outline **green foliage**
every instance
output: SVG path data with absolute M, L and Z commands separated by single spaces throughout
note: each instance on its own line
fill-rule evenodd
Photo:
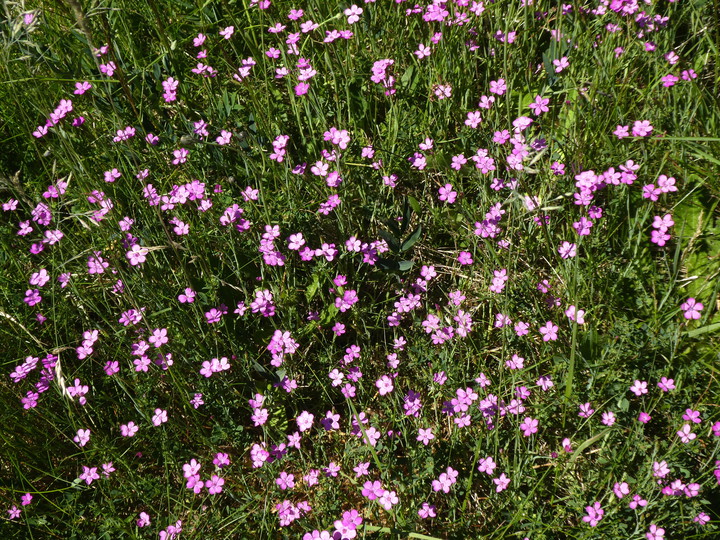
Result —
M 151 538 L 180 520 L 186 538 L 297 538 L 314 529 L 329 530 L 352 508 L 361 513 L 360 538 L 644 538 L 651 523 L 664 527 L 671 538 L 715 538 L 720 497 L 714 472 L 719 443 L 710 426 L 720 421 L 718 380 L 720 264 L 719 23 L 715 1 L 639 3 L 648 19 L 581 2 L 568 11 L 547 0 L 488 2 L 482 15 L 447 1 L 450 23 L 425 20 L 409 3 L 368 2 L 354 25 L 342 13 L 349 5 L 310 0 L 303 5 L 277 0 L 265 11 L 249 0 L 220 2 L 105 0 L 4 3 L 0 31 L 0 195 L 18 206 L 0 215 L 0 509 L 0 530 L 11 538 Z M 699 484 L 699 496 L 662 495 L 652 465 L 666 460 L 672 472 L 665 480 Z M 182 465 L 200 461 L 203 482 L 216 473 L 226 481 L 220 494 L 187 489 Z M 575 203 L 583 170 L 605 175 L 592 195 L 602 217 Z M 378 481 L 400 501 L 389 510 L 361 494 L 366 480 Z M 41 137 L 31 135 L 64 99 L 72 99 L 72 112 Z M 298 349 L 273 362 L 268 346 L 278 333 L 289 332 Z M 285 500 L 313 507 L 299 519 L 281 527 L 278 505 Z M 21 402 L 40 380 L 43 360 L 58 358 L 34 407 Z M 670 214 L 674 222 L 665 246 L 650 242 L 654 219 Z M 643 197 L 643 188 L 663 175 L 675 177 L 678 191 Z M 620 138 L 612 132 L 642 119 L 653 125 L 652 135 Z M 462 413 L 447 414 L 465 391 L 478 393 L 466 412 L 472 423 L 459 428 Z M 289 444 L 304 410 L 315 416 L 297 449 Z M 496 132 L 513 133 L 521 116 L 534 120 L 512 144 L 498 142 Z M 315 70 L 306 93 L 297 91 L 300 57 Z M 685 319 L 681 306 L 689 297 L 705 304 L 699 319 Z M 40 362 L 24 381 L 5 377 L 29 358 Z M 450 466 L 459 476 L 446 494 L 432 485 Z M 661 78 L 690 68 L 699 76 L 666 88 Z M 595 500 L 606 510 L 596 528 L 581 520 Z M 261 254 L 263 233 L 271 235 L 282 264 Z M 390 58 L 385 85 L 371 81 L 373 65 Z M 337 185 L 310 171 L 319 161 L 342 178 Z M 224 357 L 232 368 L 203 376 L 204 364 Z M 52 223 L 40 226 L 32 215 L 40 202 L 49 207 Z M 538 330 L 550 321 L 559 326 L 558 339 L 544 341 Z M 301 233 L 311 254 L 288 248 L 289 236 Z M 615 181 L 630 159 L 640 167 L 629 182 Z M 347 149 L 325 135 L 332 128 L 349 132 Z M 282 471 L 295 475 L 295 488 L 282 491 L 276 482 Z M 350 30 L 353 38 L 324 43 L 325 31 Z M 585 311 L 586 324 L 575 324 L 564 312 L 571 305 Z M 169 76 L 179 81 L 176 101 L 162 98 Z M 169 342 L 155 349 L 149 339 L 155 329 L 166 329 Z M 96 251 L 109 265 L 102 274 L 87 271 Z M 272 316 L 253 305 L 265 291 L 272 296 Z M 131 243 L 147 250 L 145 263 L 130 264 Z M 521 425 L 527 416 L 539 420 L 539 432 L 525 437 Z M 676 433 L 687 422 L 698 437 L 685 445 Z M 202 197 L 177 197 L 181 187 L 201 184 Z M 77 351 L 91 330 L 99 331 L 91 353 Z M 142 342 L 149 346 L 147 371 L 136 370 Z M 258 467 L 251 456 L 259 447 L 276 453 Z M 579 236 L 573 223 L 591 216 L 591 234 Z M 628 482 L 632 493 L 621 500 L 612 493 L 616 482 Z M 91 429 L 91 441 L 83 447 L 72 441 L 79 429 Z M 27 281 L 43 267 L 51 279 L 44 287 Z M 540 116 L 528 107 L 537 96 L 550 100 Z M 133 437 L 121 436 L 120 426 L 133 420 L 140 428 Z M 648 393 L 637 397 L 627 389 L 637 381 L 647 381 Z M 681 419 L 687 408 L 702 413 L 701 425 Z M 320 427 L 328 412 L 340 415 L 338 428 Z M 578 256 L 562 258 L 562 242 L 575 242 Z M 67 192 L 56 198 L 42 195 L 61 180 Z M 486 456 L 498 463 L 492 475 L 477 469 Z M 500 292 L 490 288 L 502 269 L 509 279 Z M 87 404 L 67 390 L 88 384 Z M 655 385 L 665 376 L 678 388 L 666 394 Z M 86 484 L 83 467 L 97 467 L 100 478 Z M 648 507 L 627 508 L 633 494 L 647 498 Z M 59 243 L 42 242 L 44 231 L 61 230 Z M 280 136 L 287 136 L 284 159 L 273 157 Z M 194 73 L 199 61 L 214 68 L 218 76 Z M 155 409 L 167 410 L 169 422 L 154 426 Z M 112 142 L 127 125 L 136 129 L 135 137 Z M 43 301 L 31 307 L 24 299 L 36 287 Z M 418 515 L 424 501 L 435 507 L 436 518 Z M 525 153 L 517 168 L 508 159 L 513 147 Z M 229 467 L 211 465 L 218 452 L 229 455 Z M 139 320 L 127 326 L 118 320 L 132 308 Z M 180 147 L 190 151 L 186 163 L 171 163 Z M 304 34 L 298 25 L 311 18 L 320 28 Z M 417 435 L 430 427 L 436 438 L 423 445 Z M 110 184 L 103 175 L 115 167 L 123 176 Z M 476 110 L 483 118 L 474 129 L 465 119 Z M 150 527 L 136 526 L 140 511 L 151 516 Z M 570 66 L 557 73 L 553 61 L 567 56 Z M 82 80 L 93 86 L 85 95 L 72 94 Z M 420 42 L 433 50 L 425 59 L 414 53 Z M 713 523 L 701 526 L 692 519 L 706 511 Z M 439 196 L 448 184 L 458 198 L 452 202 Z M 217 32 L 232 24 L 236 33 L 226 41 Z M 586 402 L 596 411 L 588 419 L 577 414 Z M 319 212 L 336 194 L 341 203 L 326 213 Z M 495 490 L 501 473 L 511 480 L 506 490 Z M 302 6 L 305 16 L 294 22 L 286 14 Z M 508 89 L 502 94 L 489 90 L 501 78 Z M 298 31 L 297 55 L 285 40 Z M 482 172 L 483 148 L 495 163 Z M 525 360 L 516 370 L 507 365 L 514 354 Z M 28 236 L 17 232 L 26 219 L 34 229 Z M 189 288 L 196 292 L 194 303 L 179 300 Z M 201 48 L 192 45 L 199 32 L 209 36 Z M 345 377 L 338 386 L 328 377 L 335 369 Z M 117 66 L 111 77 L 99 70 L 111 61 Z M 160 204 L 150 204 L 149 186 L 155 186 Z M 527 336 L 513 329 L 521 320 L 530 327 Z M 208 136 L 195 132 L 199 120 L 207 122 Z M 7 518 L 14 504 L 23 510 L 19 519 Z M 233 135 L 227 145 L 215 139 L 225 130 Z M 320 474 L 316 486 L 303 477 L 315 470 Z M 288 28 L 278 35 L 267 30 L 280 22 Z M 119 226 L 125 216 L 134 222 L 128 233 Z M 600 422 L 605 412 L 615 413 L 616 423 Z M 497 315 L 507 315 L 513 323 L 497 326 Z M 157 145 L 144 142 L 148 132 L 160 137 Z M 664 56 L 672 50 L 680 57 L 676 66 Z M 19 505 L 24 493 L 33 494 L 31 505 Z M 266 422 L 250 418 L 265 408 Z M 384 376 L 394 389 L 380 392 Z M 114 360 L 120 373 L 105 375 Z M 353 472 L 367 462 L 368 476 Z M 415 392 L 423 405 L 411 411 Z M 541 376 L 555 383 L 542 391 Z M 460 153 L 468 162 L 453 168 Z M 457 260 L 465 251 L 473 264 Z

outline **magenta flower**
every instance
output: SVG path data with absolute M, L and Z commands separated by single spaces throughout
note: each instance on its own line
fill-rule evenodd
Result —
M 538 432 L 539 421 L 530 417 L 525 417 L 519 428 L 522 430 L 525 437 L 529 437 L 533 434 Z
M 136 244 L 126 253 L 126 257 L 129 261 L 132 266 L 136 266 L 145 262 L 146 261 L 146 257 L 149 252 L 148 248 L 142 247 L 138 244 Z
M 431 518 L 432 517 L 436 517 L 436 507 L 426 502 L 424 502 L 421 507 L 418 511 L 418 516 L 423 519 Z
M 457 261 L 462 265 L 469 265 L 473 264 L 473 260 L 471 255 L 470 253 L 466 251 L 462 251 L 459 255 Z
M 592 527 L 597 526 L 599 522 L 602 518 L 604 514 L 604 511 L 601 507 L 600 502 L 596 502 L 591 506 L 584 507 L 588 515 L 583 516 L 582 520 L 587 523 Z
M 157 348 L 161 347 L 164 344 L 168 343 L 167 331 L 166 327 L 161 329 L 154 329 L 152 335 L 148 338 L 148 342 L 152 344 Z
M 186 162 L 189 154 L 188 150 L 184 148 L 180 148 L 173 151 L 173 155 L 175 159 L 173 159 L 171 163 L 174 165 L 178 165 Z
M 234 32 L 234 26 L 229 26 L 219 31 L 219 33 L 224 39 L 229 40 L 232 36 Z
M 567 57 L 563 56 L 562 58 L 553 60 L 552 62 L 555 67 L 554 68 L 554 69 L 556 73 L 560 73 L 569 66 L 569 62 Z
M 662 540 L 665 538 L 664 533 L 665 535 L 665 530 L 659 527 L 654 524 L 651 524 L 648 531 L 645 536 L 646 536 L 647 540 Z
M 505 490 L 509 486 L 511 478 L 507 477 L 505 473 L 503 473 L 497 478 L 493 478 L 493 481 L 496 485 L 496 492 L 499 493 Z
M 374 500 L 378 498 L 385 492 L 380 481 L 376 480 L 377 481 L 366 481 L 361 492 L 363 496 L 368 498 L 370 500 Z
M 428 429 L 420 428 L 418 433 L 417 440 L 421 442 L 427 446 L 431 440 L 435 438 L 435 436 L 432 432 L 432 428 L 426 428 Z
M 292 489 L 295 485 L 294 479 L 294 475 L 286 473 L 285 471 L 281 471 L 280 475 L 275 481 L 275 482 L 281 490 Z
M 136 434 L 139 429 L 135 423 L 131 421 L 128 424 L 120 426 L 121 434 L 124 437 L 132 437 Z
M 73 439 L 79 446 L 83 447 L 89 442 L 90 438 L 90 429 L 79 429 L 76 435 Z
M 152 420 L 153 425 L 157 427 L 164 423 L 168 421 L 167 411 L 162 409 L 156 408 L 153 415 Z
M 620 483 L 614 483 L 613 491 L 617 498 L 621 499 L 626 495 L 628 495 L 630 491 L 629 486 L 625 481 Z
M 677 431 L 677 434 L 681 441 L 681 442 L 686 444 L 690 442 L 695 439 L 697 435 L 691 431 L 691 426 L 687 423 L 682 426 L 682 428 Z
M 565 240 L 559 248 L 558 247 L 558 252 L 564 260 L 565 259 L 572 258 L 576 256 L 577 252 L 577 246 L 575 243 L 571 243 Z
M 343 13 L 347 18 L 347 23 L 351 25 L 360 20 L 360 16 L 363 12 L 363 9 L 354 4 L 349 8 L 345 9 Z
M 648 385 L 646 381 L 635 380 L 633 384 L 629 388 L 631 392 L 633 392 L 636 396 L 640 396 L 648 393 L 647 386 Z
M 439 188 L 439 200 L 447 202 L 449 204 L 453 204 L 456 200 L 457 192 L 453 191 L 453 185 L 448 183 L 443 186 L 444 187 Z
M 309 430 L 312 426 L 314 419 L 314 415 L 307 411 L 303 411 L 296 419 L 299 431 L 302 432 Z
M 90 468 L 86 466 L 83 466 L 83 473 L 79 477 L 79 479 L 84 480 L 88 486 L 95 480 L 101 478 L 97 472 L 97 467 Z
M 139 518 L 136 522 L 137 527 L 141 528 L 147 526 L 151 525 L 151 521 L 149 516 L 146 512 L 142 512 L 139 514 Z
M 543 337 L 543 341 L 547 342 L 553 340 L 551 341 L 557 340 L 557 332 L 559 328 L 558 326 L 554 325 L 551 321 L 547 321 L 545 326 L 540 327 L 539 332 Z
M 679 307 L 685 312 L 684 317 L 689 320 L 695 320 L 700 319 L 701 315 L 700 311 L 701 312 L 704 307 L 702 303 L 697 302 L 694 298 L 690 297 Z
M 657 386 L 664 392 L 668 392 L 675 389 L 674 379 L 668 379 L 667 377 L 663 377 L 660 379 L 662 380 L 657 383 Z
M 222 487 L 226 481 L 224 479 L 219 477 L 216 475 L 212 475 L 211 479 L 205 482 L 205 487 L 207 488 L 210 495 L 218 494 L 222 492 Z
M 22 506 L 26 506 L 30 504 L 33 498 L 32 494 L 28 493 L 25 493 L 21 498 L 21 502 Z

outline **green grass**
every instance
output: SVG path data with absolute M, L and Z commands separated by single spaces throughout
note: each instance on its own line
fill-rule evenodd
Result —
M 488 1 L 482 14 L 447 1 L 448 21 L 465 12 L 461 25 L 425 20 L 408 2 L 370 2 L 353 25 L 342 12 L 351 4 L 308 0 L 304 5 L 277 0 L 265 11 L 245 1 L 199 2 L 72 1 L 5 3 L 0 24 L 0 203 L 0 312 L 0 530 L 9 538 L 152 538 L 181 520 L 183 538 L 301 538 L 315 530 L 333 532 L 344 512 L 359 511 L 358 538 L 644 539 L 654 523 L 671 538 L 715 538 L 718 534 L 719 385 L 720 187 L 718 5 L 712 1 L 655 2 L 628 16 L 581 1 L 564 14 L 555 2 Z M 258 448 L 288 444 L 303 410 L 315 416 L 297 447 L 253 467 Z M 534 120 L 515 145 L 524 154 L 516 169 L 507 160 L 514 146 L 493 139 L 522 115 Z M 201 481 L 224 478 L 221 494 L 187 489 L 182 465 L 199 461 Z M 290 332 L 298 347 L 278 366 L 267 348 L 276 331 Z M 338 253 L 304 261 L 287 239 L 299 232 L 313 251 L 332 243 Z M 574 204 L 584 170 L 606 175 L 592 192 L 592 206 Z M 378 481 L 399 500 L 388 510 L 362 493 L 364 482 Z M 74 108 L 41 138 L 31 135 L 66 98 Z M 645 199 L 642 189 L 662 175 L 675 178 L 677 190 Z M 670 214 L 674 222 L 664 246 L 651 242 L 654 218 Z M 650 136 L 617 138 L 616 127 L 646 120 L 654 127 Z M 374 63 L 391 58 L 392 91 L 370 79 Z M 284 264 L 273 264 L 261 251 L 266 226 L 280 227 L 272 249 Z M 285 525 L 277 508 L 284 501 L 312 509 Z M 266 317 L 250 305 L 261 291 L 271 292 L 274 315 Z M 320 160 L 343 179 L 335 188 L 310 170 Z M 314 68 L 307 93 L 297 93 L 300 57 Z M 135 371 L 133 345 L 148 343 L 148 371 Z M 697 485 L 698 496 L 661 493 L 672 481 Z M 180 187 L 201 184 L 202 198 L 170 201 Z M 447 493 L 432 488 L 449 466 L 459 474 Z M 203 362 L 226 357 L 231 369 L 202 376 Z M 34 407 L 20 402 L 43 376 L 47 382 Z M 686 320 L 682 306 L 691 297 L 704 305 L 697 319 Z M 331 127 L 349 133 L 347 149 L 324 138 Z M 595 528 L 582 519 L 597 500 L 605 512 Z M 495 161 L 486 174 L 471 159 L 481 148 Z M 144 263 L 130 265 L 130 242 L 148 249 Z M 38 366 L 16 383 L 9 377 L 30 357 Z M 99 331 L 90 354 L 77 354 L 86 331 Z M 639 167 L 633 180 L 613 181 L 630 159 Z M 32 219 L 39 202 L 47 205 L 53 218 L 45 225 Z M 586 324 L 576 324 L 564 314 L 571 304 L 585 311 Z M 166 329 L 169 342 L 156 349 L 148 340 L 155 329 Z M 177 100 L 165 101 L 163 81 L 178 79 Z M 287 134 L 284 160 L 273 160 L 273 141 Z M 464 413 L 456 391 L 468 389 L 478 396 Z M 108 263 L 103 273 L 88 273 L 94 251 Z M 337 429 L 326 430 L 320 422 L 329 410 L 340 416 Z M 558 327 L 557 339 L 544 341 L 539 330 L 549 321 Z M 546 112 L 536 116 L 528 106 L 539 96 L 549 99 Z M 282 471 L 294 475 L 294 488 L 282 491 L 276 481 Z M 326 31 L 352 30 L 353 37 L 325 43 Z M 659 484 L 652 465 L 664 460 L 672 470 Z M 497 465 L 491 476 L 478 470 L 478 461 L 490 456 Z M 593 222 L 589 235 L 579 236 L 573 225 L 585 217 Z M 576 243 L 577 256 L 564 259 L 558 250 L 564 242 Z M 677 433 L 687 422 L 697 437 L 685 445 Z M 68 186 L 57 199 L 42 195 L 61 180 Z M 233 204 L 243 209 L 228 226 L 220 219 Z M 89 443 L 80 447 L 73 439 L 81 428 L 92 431 Z M 538 419 L 538 432 L 524 437 L 524 418 Z M 628 482 L 630 493 L 620 500 L 612 492 L 615 483 Z M 636 397 L 629 389 L 636 380 L 647 382 L 648 393 Z M 28 281 L 43 268 L 51 279 L 41 287 Z M 317 211 L 334 194 L 341 203 L 325 215 Z M 83 467 L 98 467 L 99 480 L 82 481 Z M 122 437 L 120 427 L 132 421 L 140 428 L 133 437 Z M 453 337 L 424 329 L 434 317 Z M 405 414 L 415 392 L 423 403 L 417 414 Z M 199 62 L 213 67 L 216 77 L 192 73 Z M 448 183 L 458 198 L 450 204 L 438 195 Z M 390 376 L 394 389 L 381 395 L 376 381 Z M 87 384 L 86 405 L 67 391 Z M 232 78 L 250 56 L 255 62 L 247 76 Z M 508 278 L 500 293 L 490 288 L 502 269 Z M 61 230 L 59 243 L 42 243 L 44 232 Z M 133 308 L 138 322 L 125 327 L 118 319 Z M 688 408 L 701 413 L 700 425 L 682 419 Z M 355 290 L 359 300 L 345 309 L 339 299 Z M 153 426 L 155 409 L 167 410 L 168 422 Z M 137 131 L 128 141 L 112 142 L 129 125 Z M 162 201 L 152 205 L 144 192 L 151 183 Z M 209 324 L 206 314 L 225 305 L 228 312 Z M 180 147 L 190 151 L 186 163 L 171 164 Z M 36 289 L 43 301 L 29 307 L 26 291 Z M 473 110 L 483 118 L 475 129 L 464 122 Z M 647 500 L 646 507 L 627 508 L 635 493 Z M 197 293 L 192 304 L 177 299 L 188 287 Z M 666 376 L 677 388 L 665 393 L 656 384 Z M 435 507 L 435 518 L 418 515 L 424 502 Z M 300 31 L 297 55 L 284 40 Z M 217 453 L 228 454 L 230 466 L 212 465 Z M 299 25 L 310 18 L 320 27 L 303 34 Z M 115 167 L 123 176 L 108 184 L 103 175 Z M 426 445 L 417 440 L 420 428 L 436 436 Z M 414 54 L 421 42 L 433 50 L 426 59 Z M 266 422 L 253 421 L 254 407 L 267 410 Z M 93 85 L 84 95 L 74 95 L 75 82 Z M 501 473 L 511 478 L 506 490 L 495 491 Z M 437 97 L 438 84 L 453 87 L 449 98 Z M 552 62 L 564 57 L 570 66 L 558 74 Z M 208 137 L 193 132 L 199 120 L 207 122 Z M 489 89 L 502 78 L 507 90 L 500 96 Z M 450 166 L 459 153 L 468 160 L 459 171 Z M 223 129 L 233 134 L 228 145 L 215 141 Z M 515 354 L 525 360 L 518 370 L 506 366 Z M 669 88 L 660 79 L 671 72 L 680 79 Z M 577 414 L 585 402 L 595 411 L 588 419 Z M 353 344 L 360 348 L 359 358 L 343 360 Z M 117 68 L 111 77 L 99 70 L 112 60 Z M 498 313 L 512 319 L 510 326 L 496 327 Z M 352 419 L 363 412 L 370 422 L 353 427 Z M 336 477 L 322 472 L 331 462 L 340 466 Z M 345 248 L 353 236 L 366 253 Z M 299 7 L 306 13 L 296 22 L 286 16 Z M 541 376 L 555 383 L 544 392 L 537 384 Z M 175 219 L 189 226 L 189 234 L 179 236 Z M 107 376 L 106 364 L 115 360 L 120 372 Z M 344 374 L 341 385 L 332 386 L 333 369 Z M 229 25 L 236 31 L 227 41 L 218 32 Z M 490 109 L 479 106 L 482 96 L 496 98 Z M 610 427 L 600 420 L 607 411 L 617 416 Z M 267 32 L 276 22 L 288 26 L 281 34 Z M 140 512 L 148 513 L 151 524 L 138 527 Z M 42 375 L 43 359 L 60 360 Z M 525 336 L 513 329 L 521 320 L 529 325 Z M 202 47 L 192 46 L 199 32 L 208 36 Z M 125 216 L 134 222 L 128 233 L 119 226 Z M 460 252 L 469 252 L 473 264 L 460 264 Z M 246 187 L 257 190 L 257 201 L 244 197 Z M 672 50 L 680 59 L 672 66 L 664 55 Z M 159 137 L 159 145 L 145 143 L 148 132 Z M 320 470 L 317 485 L 302 478 Z M 350 399 L 341 390 L 349 382 L 355 387 Z M 702 525 L 693 520 L 703 512 L 711 522 Z M 422 282 L 427 266 L 438 276 Z M 25 220 L 34 231 L 17 235 Z M 368 462 L 363 478 L 352 469 Z M 531 390 L 518 404 L 518 388 Z M 248 402 L 264 395 L 261 408 Z M 104 462 L 116 469 L 103 477 Z M 204 405 L 190 402 L 200 392 Z

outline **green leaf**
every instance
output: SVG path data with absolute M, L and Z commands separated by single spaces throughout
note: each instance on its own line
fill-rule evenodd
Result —
M 413 267 L 414 263 L 414 261 L 407 260 L 403 260 L 398 262 L 398 267 L 399 271 L 403 272 L 408 271 Z
M 388 244 L 388 245 L 393 252 L 398 253 L 400 250 L 400 245 L 398 240 L 393 235 L 386 231 L 380 231 L 379 234 Z
M 414 232 L 404 241 L 400 247 L 400 251 L 404 252 L 408 250 L 414 246 L 420 238 L 422 233 L 422 229 L 421 225 L 418 225 Z
M 312 283 L 305 288 L 305 298 L 309 303 L 316 294 L 319 289 L 320 283 L 318 274 L 314 274 Z

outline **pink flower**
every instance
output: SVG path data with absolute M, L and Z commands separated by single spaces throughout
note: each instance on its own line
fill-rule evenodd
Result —
M 439 188 L 439 197 L 438 197 L 440 201 L 444 201 L 450 204 L 454 203 L 456 201 L 457 193 L 453 189 L 452 184 L 447 183 L 443 187 Z
M 601 508 L 600 502 L 596 502 L 591 506 L 587 506 L 585 509 L 588 514 L 581 519 L 592 527 L 597 526 L 599 522 L 602 518 L 604 514 L 604 510 Z
M 563 259 L 572 258 L 576 256 L 576 249 L 577 247 L 575 243 L 571 243 L 565 240 L 559 248 L 558 247 L 558 252 Z
M 167 329 L 163 328 L 161 329 L 154 329 L 152 335 L 148 338 L 148 342 L 152 344 L 157 348 L 161 347 L 164 344 L 168 343 Z
M 556 59 L 552 61 L 556 73 L 560 73 L 569 66 L 569 62 L 567 57 L 563 56 L 560 60 Z
M 142 247 L 138 244 L 136 244 L 126 253 L 126 257 L 129 261 L 132 266 L 136 266 L 146 261 L 146 257 L 149 252 L 148 248 Z
M 684 317 L 689 320 L 695 320 L 700 319 L 701 315 L 701 311 L 705 306 L 701 303 L 697 302 L 694 298 L 690 297 L 682 304 L 681 304 L 680 308 L 685 311 Z
M 207 488 L 210 495 L 218 494 L 222 492 L 222 487 L 226 481 L 224 479 L 217 476 L 218 475 L 213 474 L 210 480 L 205 481 L 205 487 Z
M 499 493 L 505 490 L 509 486 L 511 478 L 507 477 L 505 473 L 502 473 L 499 478 L 494 478 L 492 482 L 496 484 L 496 492 Z
M 308 431 L 312 426 L 314 419 L 314 415 L 313 415 L 307 411 L 303 411 L 296 419 L 297 424 L 300 432 Z
M 86 466 L 83 466 L 83 473 L 79 477 L 80 479 L 85 481 L 88 486 L 95 480 L 101 478 L 97 472 L 97 467 L 90 468 Z
M 519 428 L 522 430 L 525 437 L 529 437 L 533 434 L 538 432 L 538 427 L 539 423 L 537 419 L 534 419 L 530 417 L 525 417 Z
M 154 410 L 154 414 L 152 418 L 152 422 L 155 427 L 160 426 L 162 423 L 166 423 L 168 420 L 167 411 L 158 408 Z
M 543 341 L 547 342 L 553 340 L 551 341 L 557 340 L 557 332 L 559 328 L 558 326 L 554 325 L 551 321 L 547 321 L 546 326 L 540 327 L 539 332 L 543 337 Z
M 465 251 L 461 251 L 459 255 L 458 256 L 458 262 L 462 265 L 469 265 L 473 264 L 473 260 L 471 255 L 469 252 Z
M 363 9 L 358 7 L 357 5 L 353 4 L 351 7 L 344 10 L 344 15 L 348 17 L 347 20 L 348 24 L 353 24 L 358 21 L 359 21 L 360 17 L 359 16 L 363 13 Z
M 79 429 L 76 436 L 72 439 L 80 446 L 83 447 L 89 442 L 90 438 L 90 429 Z
M 229 26 L 219 31 L 219 35 L 220 35 L 225 38 L 223 39 L 229 40 L 233 34 L 234 32 L 234 28 L 233 26 Z
M 132 437 L 136 434 L 139 429 L 135 423 L 131 421 L 128 424 L 120 426 L 121 434 L 124 437 Z
M 647 386 L 647 382 L 643 381 L 636 380 L 630 388 L 630 391 L 634 393 L 637 397 L 648 393 Z
M 434 434 L 432 432 L 432 428 L 424 429 L 420 428 L 418 433 L 417 440 L 421 442 L 427 446 L 431 440 L 435 438 Z

